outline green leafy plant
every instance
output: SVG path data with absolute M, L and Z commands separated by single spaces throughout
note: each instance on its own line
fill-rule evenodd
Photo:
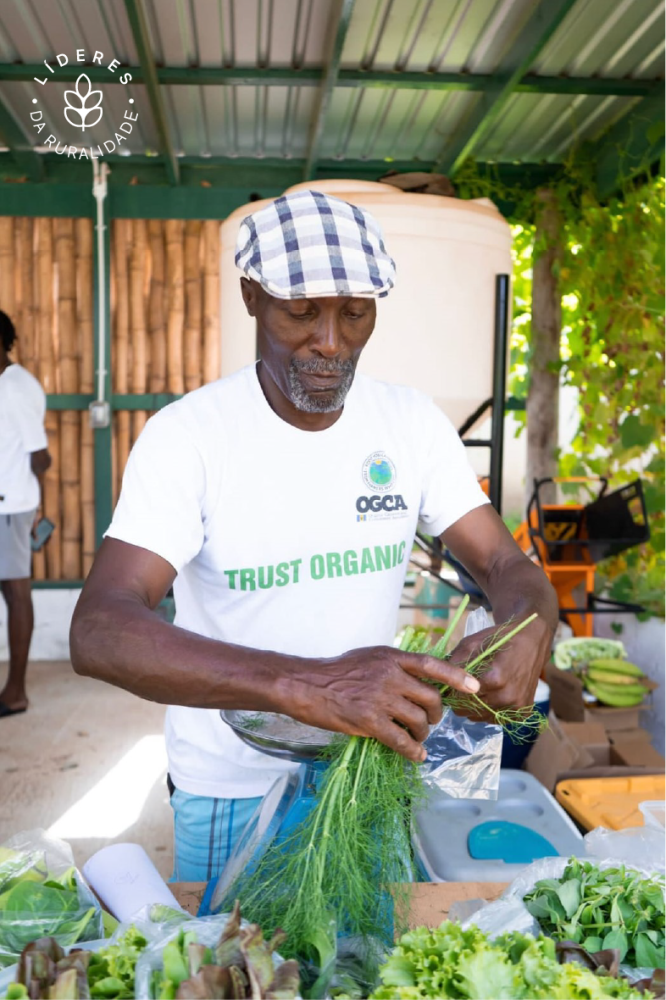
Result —
M 591 862 L 571 858 L 561 878 L 539 880 L 523 902 L 546 933 L 558 940 L 570 940 L 582 945 L 589 953 L 611 948 L 619 949 L 621 960 L 634 967 L 664 968 L 664 879 L 660 877 L 647 878 L 623 866 L 601 869 Z
M 12 964 L 25 946 L 37 938 L 54 935 L 63 946 L 72 945 L 79 941 L 91 940 L 103 935 L 101 912 L 92 902 L 92 897 L 78 884 L 76 870 L 72 868 L 59 877 L 44 877 L 47 873 L 33 868 L 11 880 L 11 887 L 0 894 L 0 965 Z M 36 876 L 42 877 L 44 881 L 34 880 Z
M 151 981 L 151 995 L 159 1000 L 197 1000 L 210 997 L 224 997 L 230 1000 L 289 1000 L 297 995 L 299 982 L 297 962 L 289 961 L 275 967 L 272 954 L 284 941 L 285 935 L 278 930 L 270 941 L 265 941 L 261 929 L 256 925 L 241 926 L 240 906 L 236 903 L 216 946 L 208 947 L 198 942 L 196 932 L 182 926 L 174 938 L 165 945 L 162 952 L 162 966 L 154 970 Z
M 61 998 L 65 1000 L 88 998 L 95 1000 L 130 1000 L 135 996 L 134 975 L 137 959 L 148 942 L 133 926 L 114 944 L 95 952 L 74 949 L 67 956 L 53 936 L 40 938 L 24 947 L 19 961 L 16 981 L 9 986 L 6 995 L 7 1000 L 21 1000 L 28 997 Z
M 254 866 L 242 873 L 229 892 L 227 902 L 238 897 L 248 918 L 269 929 L 280 927 L 288 934 L 282 953 L 298 958 L 310 997 L 322 995 L 333 969 L 338 935 L 363 939 L 368 959 L 363 977 L 372 983 L 377 960 L 373 942 L 391 940 L 394 919 L 399 928 L 404 916 L 408 889 L 394 889 L 395 909 L 388 888 L 410 882 L 414 876 L 411 846 L 411 821 L 413 810 L 424 793 L 418 767 L 376 740 L 353 737 L 336 739 L 327 750 L 328 765 L 318 789 L 316 804 L 296 830 L 282 840 L 272 842 Z M 404 633 L 401 646 L 447 659 L 448 644 L 466 600 L 442 637 L 431 649 L 431 637 L 411 629 Z M 499 630 L 483 652 L 466 666 L 475 675 L 487 669 L 495 653 L 531 621 L 531 617 L 511 630 Z M 470 695 L 468 700 L 444 685 L 440 689 L 443 703 L 453 708 L 491 711 L 479 697 Z M 532 711 L 507 710 L 494 714 L 497 721 L 514 731 L 530 722 Z M 541 716 L 532 725 L 543 725 Z
M 438 929 L 418 928 L 403 935 L 387 961 L 380 970 L 381 985 L 371 995 L 371 1000 L 419 1000 L 423 998 L 469 998 L 473 1000 L 588 1000 L 592 998 L 638 998 L 646 995 L 632 988 L 626 980 L 598 974 L 581 964 L 570 962 L 559 964 L 554 941 L 544 937 L 535 938 L 515 932 L 490 941 L 483 932 L 474 926 L 464 930 L 457 923 L 445 922 Z
M 562 331 L 560 361 L 563 383 L 578 389 L 578 429 L 569 447 L 558 457 L 561 476 L 606 475 L 618 487 L 640 476 L 643 481 L 651 538 L 648 542 L 598 566 L 598 590 L 607 590 L 611 598 L 643 604 L 649 614 L 664 617 L 665 545 L 664 494 L 666 489 L 664 419 L 664 248 L 665 188 L 663 176 L 626 184 L 620 193 L 602 202 L 597 196 L 594 164 L 580 151 L 547 184 L 554 193 L 562 221 L 563 255 L 557 269 L 562 298 Z M 455 178 L 458 192 L 462 198 L 488 197 L 498 203 L 513 225 L 513 312 L 508 393 L 523 398 L 528 393 L 532 339 L 532 263 L 535 251 L 535 192 L 504 185 L 492 170 L 482 171 L 470 160 Z M 518 433 L 525 427 L 525 411 L 517 411 Z

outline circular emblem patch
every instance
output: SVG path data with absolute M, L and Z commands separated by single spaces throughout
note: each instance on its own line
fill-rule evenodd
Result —
M 372 492 L 387 492 L 395 482 L 396 474 L 395 465 L 386 453 L 379 451 L 369 455 L 363 463 L 362 477 L 365 484 Z

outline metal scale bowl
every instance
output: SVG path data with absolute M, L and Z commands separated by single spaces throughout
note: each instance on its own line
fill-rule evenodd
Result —
M 221 710 L 220 717 L 245 744 L 260 752 L 301 766 L 280 776 L 262 800 L 247 825 L 219 878 L 208 885 L 199 915 L 218 912 L 223 905 L 231 886 L 242 871 L 257 864 L 270 843 L 284 841 L 305 818 L 314 805 L 317 788 L 327 767 L 327 761 L 321 759 L 322 755 L 339 734 L 309 726 L 277 713 L 262 713 L 246 710 Z

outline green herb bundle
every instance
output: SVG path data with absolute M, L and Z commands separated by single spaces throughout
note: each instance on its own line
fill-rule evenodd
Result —
M 463 930 L 457 923 L 445 922 L 438 929 L 418 928 L 404 935 L 380 971 L 381 984 L 371 996 L 371 1000 L 420 1000 L 424 998 L 468 998 L 472 1000 L 599 1000 L 603 998 L 638 998 L 646 996 L 623 979 L 597 973 L 576 962 L 561 964 L 557 960 L 555 943 L 547 938 L 511 933 L 492 941 L 475 926 Z
M 531 741 L 547 724 L 545 717 L 532 706 L 519 708 L 493 709 L 477 694 L 464 694 L 443 684 L 439 687 L 443 705 L 460 714 L 483 714 L 491 717 L 494 722 L 505 730 L 514 743 Z M 426 654 L 447 661 L 451 654 L 448 649 L 451 636 L 469 601 L 467 594 L 463 599 L 451 622 L 442 636 L 433 646 L 430 631 L 409 626 L 404 631 L 399 648 L 408 652 Z M 478 655 L 465 664 L 465 670 L 478 678 L 489 669 L 495 653 L 538 616 L 533 614 L 513 628 L 507 623 L 500 625 Z
M 300 960 L 305 981 L 310 973 L 309 996 L 320 996 L 335 956 L 336 936 L 361 937 L 372 956 L 372 940 L 392 941 L 394 907 L 388 887 L 412 881 L 411 819 L 414 807 L 424 793 L 418 767 L 374 739 L 353 737 L 336 739 L 327 750 L 328 767 L 320 783 L 316 804 L 298 828 L 286 838 L 271 843 L 257 863 L 241 874 L 228 893 L 226 905 L 239 898 L 246 916 L 268 930 L 280 927 L 288 934 L 283 953 Z M 481 673 L 496 652 L 533 618 L 510 630 L 500 630 L 484 651 L 467 666 L 473 673 Z M 464 606 L 429 654 L 446 659 L 448 642 Z M 469 708 L 468 698 L 444 686 L 440 688 L 444 705 Z M 418 652 L 425 652 L 431 638 L 411 630 L 403 637 L 402 649 L 418 644 Z M 532 712 L 493 713 L 506 726 L 525 725 Z M 400 926 L 405 900 L 395 896 L 395 921 Z M 480 698 L 470 694 L 474 707 L 490 711 Z M 313 969 L 322 974 L 313 985 Z M 542 725 L 542 716 L 533 725 Z
M 582 945 L 589 953 L 611 948 L 620 950 L 620 960 L 634 967 L 664 968 L 665 932 L 664 878 L 656 876 L 647 878 L 639 873 L 623 866 L 600 869 L 595 863 L 571 858 L 560 879 L 541 879 L 524 899 L 525 904 L 545 932 L 558 940 L 570 940 Z

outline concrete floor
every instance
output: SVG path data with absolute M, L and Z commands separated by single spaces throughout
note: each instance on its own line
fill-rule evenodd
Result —
M 75 675 L 68 662 L 37 662 L 30 664 L 28 676 L 29 710 L 24 714 L 0 720 L 0 845 L 17 833 L 42 827 L 70 842 L 79 868 L 99 848 L 115 842 L 141 843 L 165 879 L 171 875 L 173 855 L 172 822 L 165 781 L 166 763 L 162 734 L 164 707 L 146 702 L 111 686 Z M 0 663 L 0 683 L 5 678 L 6 664 Z

